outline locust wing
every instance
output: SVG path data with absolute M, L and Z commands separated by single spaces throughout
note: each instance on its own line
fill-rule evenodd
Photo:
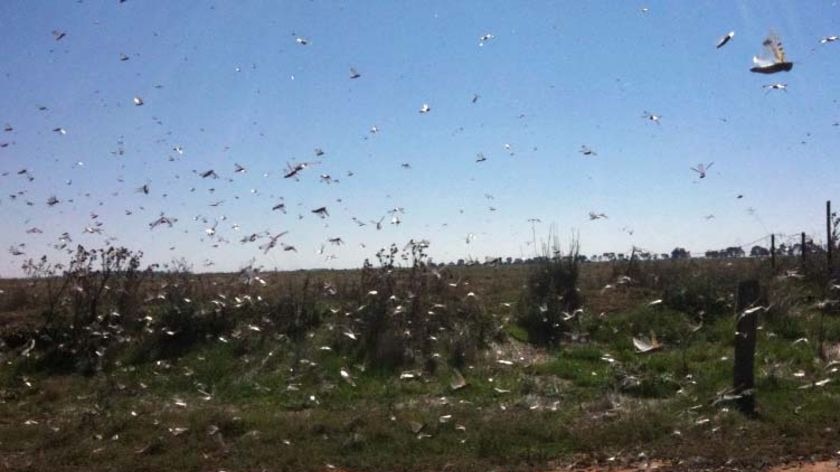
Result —
M 753 64 L 757 67 L 761 67 L 759 68 L 772 66 L 774 63 L 770 60 L 762 57 L 754 56 L 753 59 Z
M 759 73 L 770 74 L 782 71 L 791 71 L 793 64 L 786 60 L 784 49 L 780 40 L 772 31 L 762 43 L 768 54 L 766 57 L 753 57 L 754 66 L 750 71 Z
M 771 53 L 775 63 L 785 63 L 785 53 L 782 44 L 777 35 L 772 33 L 764 40 L 763 44 L 767 50 Z

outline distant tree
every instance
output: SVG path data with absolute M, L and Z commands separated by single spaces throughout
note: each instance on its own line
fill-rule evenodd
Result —
M 745 253 L 741 247 L 731 246 L 733 247 L 727 247 L 723 252 L 726 257 L 735 258 L 740 257 L 744 257 Z
M 806 251 L 811 254 L 825 254 L 825 249 L 819 243 L 815 243 L 812 239 L 806 241 Z
M 615 253 L 611 252 L 605 252 L 607 253 L 603 253 L 602 258 L 607 260 L 610 261 L 614 261 L 616 258 Z
M 669 256 L 673 259 L 685 259 L 690 257 L 690 252 L 685 249 L 680 247 L 677 247 L 671 251 L 671 256 Z
M 660 259 L 668 259 L 670 257 L 669 254 L 665 253 L 663 253 L 659 255 Z
M 768 256 L 770 255 L 770 251 L 766 248 L 759 246 L 756 245 L 751 248 L 750 252 L 750 256 L 753 257 L 761 257 Z
M 505 262 L 507 264 L 512 264 L 513 262 L 513 258 L 511 257 L 506 257 Z
M 706 258 L 716 258 L 721 257 L 721 252 L 717 250 L 710 250 L 705 252 L 705 254 L 704 254 Z

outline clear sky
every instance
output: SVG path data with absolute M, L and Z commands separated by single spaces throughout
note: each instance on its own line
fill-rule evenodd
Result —
M 198 270 L 235 270 L 252 260 L 266 268 L 354 267 L 389 243 L 428 238 L 435 260 L 533 255 L 531 218 L 539 218 L 537 238 L 545 237 L 553 223 L 563 241 L 578 231 L 583 253 L 628 252 L 634 245 L 661 253 L 681 245 L 695 252 L 754 241 L 771 233 L 790 234 L 805 231 L 824 240 L 824 201 L 833 198 L 840 208 L 840 107 L 840 41 L 821 44 L 819 39 L 840 33 L 840 6 L 830 1 L 553 2 L 469 1 L 128 1 L 5 0 L 0 7 L 0 125 L 0 179 L 0 276 L 16 276 L 24 259 L 45 254 L 59 262 L 68 258 L 52 247 L 66 231 L 75 243 L 97 248 L 107 243 L 144 250 L 146 264 L 184 257 Z M 773 75 L 751 74 L 752 59 L 771 30 L 780 36 L 794 69 Z M 242 245 L 243 236 L 288 231 L 267 254 L 259 248 L 268 238 Z M 282 178 L 289 163 L 316 162 L 293 179 Z M 162 213 L 178 222 L 149 229 Z M 703 180 L 690 168 L 714 162 Z M 714 46 L 729 30 L 736 36 L 720 50 Z M 310 211 L 324 205 L 330 216 L 322 219 Z M 607 219 L 589 220 L 589 211 L 607 214 Z M 765 90 L 772 83 L 787 84 L 787 90 Z M 83 233 L 98 221 L 102 234 Z M 387 211 L 399 207 L 398 226 Z M 643 117 L 646 112 L 662 116 L 658 123 Z M 284 251 L 279 243 L 296 246 L 297 252 Z M 287 214 L 271 208 L 284 201 Z M 198 175 L 212 169 L 219 179 Z M 584 156 L 582 145 L 598 154 Z M 321 182 L 324 173 L 338 182 Z M 341 247 L 327 242 L 340 236 Z

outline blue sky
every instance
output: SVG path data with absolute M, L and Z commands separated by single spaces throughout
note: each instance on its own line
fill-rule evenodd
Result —
M 791 234 L 804 231 L 822 239 L 825 199 L 840 201 L 837 177 L 840 137 L 837 78 L 840 74 L 840 42 L 820 44 L 820 38 L 838 33 L 836 2 L 397 2 L 53 1 L 10 1 L 0 3 L 0 122 L 14 129 L 0 132 L 0 195 L 0 214 L 7 227 L 0 235 L 0 276 L 17 276 L 23 259 L 44 254 L 62 262 L 66 257 L 51 247 L 64 231 L 86 247 L 111 243 L 145 251 L 147 263 L 185 257 L 198 270 L 234 270 L 253 260 L 267 268 L 354 267 L 386 245 L 425 237 L 436 260 L 532 255 L 530 218 L 540 218 L 538 238 L 554 223 L 562 239 L 577 231 L 585 254 L 629 251 L 634 245 L 663 253 L 678 245 L 697 251 L 751 242 L 770 233 Z M 794 70 L 769 76 L 748 72 L 770 29 L 780 35 Z M 240 245 L 242 236 L 290 231 L 279 241 L 297 247 L 297 252 L 257 249 L 265 240 Z M 301 172 L 299 180 L 282 178 L 287 163 L 321 161 Z M 386 217 L 380 231 L 372 223 L 394 207 L 404 208 L 397 226 Z M 162 213 L 178 219 L 172 228 L 148 226 Z M 713 161 L 707 177 L 699 181 L 690 167 Z M 731 30 L 737 34 L 724 48 L 715 49 L 718 39 Z M 786 83 L 789 91 L 764 91 L 763 84 Z M 83 229 L 99 220 L 103 234 L 84 234 Z M 203 179 L 194 173 L 214 169 L 220 179 Z M 310 212 L 323 205 L 331 214 L 323 220 Z M 662 115 L 659 125 L 643 117 L 644 111 Z M 589 221 L 588 212 L 607 213 L 608 219 Z M 319 175 L 328 174 L 339 183 L 320 183 Z M 579 152 L 583 144 L 598 153 L 588 157 Z M 488 32 L 495 37 L 480 47 L 479 38 Z M 270 210 L 283 200 L 289 213 Z M 61 202 L 51 207 L 45 203 L 54 194 Z M 214 237 L 204 231 L 218 222 Z M 350 80 L 351 66 L 362 75 Z M 235 162 L 248 169 L 234 174 Z M 148 183 L 149 195 L 135 190 Z M 58 42 L 51 31 L 67 33 Z M 16 174 L 25 168 L 34 180 Z M 26 254 L 13 257 L 11 245 Z M 344 246 L 327 243 L 341 236 Z M 417 112 L 425 102 L 432 111 Z

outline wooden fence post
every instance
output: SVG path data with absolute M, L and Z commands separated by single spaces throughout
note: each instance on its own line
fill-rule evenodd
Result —
M 776 265 L 776 257 L 775 259 L 776 253 L 775 238 L 775 234 L 771 234 L 771 246 L 770 250 L 771 264 L 771 268 L 775 269 Z
M 827 263 L 829 274 L 833 273 L 832 256 L 834 242 L 833 239 L 831 219 L 831 202 L 829 199 L 826 203 L 826 220 L 827 242 Z
M 801 265 L 803 269 L 805 264 L 806 258 L 806 236 L 805 232 L 801 232 Z
M 759 310 L 753 310 L 747 314 L 745 310 L 759 300 L 760 294 L 760 288 L 758 280 L 753 279 L 740 282 L 737 290 L 736 311 L 736 327 L 733 385 L 734 395 L 741 395 L 736 401 L 738 408 L 742 413 L 750 415 L 755 414 L 754 373 L 754 363 L 756 344 L 757 320 Z

